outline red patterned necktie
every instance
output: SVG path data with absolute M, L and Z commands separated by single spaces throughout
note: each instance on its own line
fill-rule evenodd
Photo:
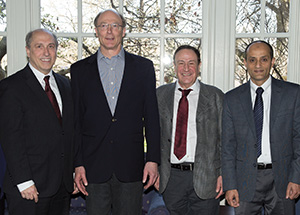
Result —
M 188 115 L 188 104 L 187 95 L 190 93 L 191 89 L 186 90 L 178 89 L 182 92 L 182 96 L 179 102 L 177 115 L 176 128 L 175 138 L 174 151 L 175 156 L 180 160 L 181 159 L 185 156 L 186 152 L 187 131 Z
M 54 93 L 53 92 L 50 87 L 49 80 L 50 76 L 46 76 L 44 77 L 45 85 L 45 91 L 53 107 L 58 119 L 59 119 L 59 120 L 61 124 L 62 119 L 59 108 L 57 101 L 57 100 Z

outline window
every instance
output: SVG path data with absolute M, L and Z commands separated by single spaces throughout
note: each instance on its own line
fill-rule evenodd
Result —
M 268 41 L 273 47 L 275 60 L 276 60 L 271 72 L 272 76 L 279 79 L 287 80 L 289 45 L 289 41 L 290 33 L 289 35 L 290 0 L 263 0 L 259 1 L 247 0 L 236 0 L 236 53 L 235 51 L 236 58 L 235 81 L 236 86 L 244 83 L 249 80 L 249 76 L 244 65 L 244 51 L 246 47 L 251 41 L 259 39 Z
M 243 52 L 246 44 L 255 39 L 265 39 L 271 42 L 274 48 L 276 59 L 276 70 L 272 71 L 276 77 L 281 77 L 293 82 L 300 83 L 300 75 L 299 71 L 300 63 L 300 15 L 299 10 L 300 0 L 237 0 L 233 1 L 211 0 L 150 0 L 146 1 L 142 0 L 42 0 L 0 0 L 0 3 L 6 2 L 6 12 L 2 13 L 7 15 L 7 31 L 0 30 L 0 38 L 7 37 L 7 71 L 9 76 L 25 66 L 26 62 L 26 52 L 21 50 L 25 45 L 25 35 L 31 30 L 42 26 L 52 30 L 58 35 L 61 44 L 55 70 L 56 72 L 68 74 L 70 65 L 79 59 L 85 58 L 95 52 L 99 45 L 94 33 L 93 20 L 99 11 L 109 8 L 114 8 L 124 15 L 128 21 L 126 38 L 124 40 L 124 46 L 128 51 L 142 55 L 154 61 L 158 81 L 157 85 L 173 81 L 174 77 L 172 63 L 172 56 L 175 50 L 179 45 L 188 43 L 200 49 L 202 61 L 201 72 L 201 80 L 206 83 L 214 85 L 220 88 L 225 92 L 246 81 L 248 77 L 243 65 Z M 280 76 L 275 75 L 278 70 Z
M 99 46 L 98 41 L 94 34 L 94 17 L 101 11 L 109 8 L 113 8 L 123 14 L 127 22 L 127 32 L 123 46 L 128 51 L 151 59 L 154 63 L 158 82 L 157 85 L 173 81 L 174 76 L 172 64 L 172 59 L 173 53 L 177 47 L 183 44 L 190 44 L 201 49 L 202 26 L 202 0 L 168 0 L 164 1 L 154 0 L 145 1 L 129 0 L 120 1 L 96 0 L 41 0 L 41 26 L 47 28 L 55 32 L 59 38 L 60 46 L 55 70 L 63 74 L 68 73 L 68 69 L 71 64 L 96 52 Z

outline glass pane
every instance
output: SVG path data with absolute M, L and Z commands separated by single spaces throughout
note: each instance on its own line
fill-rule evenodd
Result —
M 271 75 L 275 78 L 283 80 L 287 80 L 287 73 L 288 51 L 288 38 L 266 38 L 265 40 L 271 44 L 273 48 L 274 51 L 275 63 L 271 71 Z M 238 86 L 248 81 L 250 77 L 246 70 L 246 68 L 244 65 L 244 53 L 245 49 L 249 43 L 255 40 L 257 40 L 257 38 L 239 38 L 237 39 L 236 40 L 236 63 L 235 68 L 236 66 L 235 73 L 235 86 Z
M 6 49 L 7 45 L 6 41 L 6 37 L 0 37 L 0 62 L 1 60 L 0 67 L 0 80 L 1 80 L 6 77 L 7 73 L 7 58 Z
M 42 27 L 43 27 L 50 30 L 54 32 L 77 32 L 78 30 L 77 6 L 77 0 L 41 0 L 41 23 Z
M 7 24 L 6 15 L 6 0 L 0 0 L 0 31 L 4 32 L 5 31 L 6 31 Z
M 70 69 L 71 64 L 72 64 L 77 61 L 77 51 L 78 49 L 77 38 L 67 38 L 63 37 L 65 38 L 58 38 L 59 45 L 57 53 L 57 57 L 56 62 L 53 68 L 54 71 L 65 76 L 70 77 L 69 71 Z
M 160 1 L 158 0 L 140 1 L 142 0 L 125 0 L 124 3 L 124 16 L 127 22 L 127 32 L 130 33 L 158 33 L 160 30 Z
M 173 56 L 175 51 L 179 46 L 184 45 L 190 45 L 196 48 L 200 51 L 200 55 L 201 53 L 201 39 L 178 38 L 168 38 L 170 39 L 166 39 L 165 46 L 165 57 L 166 61 L 164 63 L 164 83 L 169 83 L 174 82 L 174 81 L 176 78 L 176 76 L 174 72 L 173 60 Z
M 160 43 L 159 39 L 149 38 L 125 38 L 124 41 L 123 46 L 125 50 L 134 54 L 142 56 L 147 58 L 153 61 L 155 70 L 156 72 L 156 76 L 157 84 L 159 83 L 160 65 Z
M 202 0 L 166 0 L 165 3 L 165 32 L 170 33 L 201 33 L 202 31 Z
M 95 32 L 94 31 L 94 19 L 98 13 L 104 10 L 111 8 L 118 10 L 118 0 L 113 1 L 105 0 L 82 0 L 82 32 L 89 33 Z
M 278 79 L 285 80 L 287 80 L 287 74 L 288 54 L 288 38 L 266 38 L 266 39 L 273 47 L 274 51 L 275 63 L 271 72 L 272 76 Z
M 236 41 L 235 60 L 235 86 L 237 86 L 241 85 L 249 80 L 249 76 L 247 72 L 246 73 L 246 68 L 244 65 L 244 61 L 245 57 L 244 55 L 245 49 L 249 43 L 250 43 L 254 40 L 257 40 L 257 38 L 237 38 Z
M 288 32 L 289 30 L 289 19 L 290 1 L 288 0 L 267 0 L 266 3 L 266 20 L 265 27 L 266 32 L 270 33 L 283 32 Z
M 83 38 L 83 42 L 82 49 L 83 57 L 81 58 L 85 58 L 93 54 L 97 51 L 99 47 L 99 43 L 97 38 L 95 37 L 91 38 L 91 37 L 87 38 Z
M 260 28 L 261 6 L 260 1 L 246 0 L 237 0 L 236 5 L 236 32 L 239 33 L 258 33 L 260 30 Z

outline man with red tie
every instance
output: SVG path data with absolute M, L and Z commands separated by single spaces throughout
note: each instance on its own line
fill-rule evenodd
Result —
M 70 194 L 73 190 L 73 128 L 74 124 L 73 119 L 73 107 L 71 91 L 69 80 L 53 72 L 52 68 L 56 60 L 58 43 L 55 35 L 50 31 L 43 29 L 38 29 L 28 33 L 26 37 L 26 51 L 29 62 L 25 68 L 0 82 L 0 141 L 5 157 L 7 165 L 3 187 L 8 203 L 9 214 L 18 215 L 28 214 L 29 215 L 65 215 L 69 214 Z
M 188 45 L 183 45 L 176 49 L 174 56 L 174 63 L 175 71 L 178 80 L 174 83 L 169 84 L 162 86 L 157 89 L 157 94 L 160 118 L 161 136 L 161 155 L 160 178 L 155 185 L 163 195 L 164 200 L 168 209 L 172 215 L 205 214 L 219 214 L 219 198 L 222 193 L 222 180 L 220 170 L 221 166 L 220 159 L 220 148 L 222 103 L 223 93 L 215 87 L 204 84 L 197 79 L 200 73 L 200 67 L 201 63 L 199 51 L 195 48 Z

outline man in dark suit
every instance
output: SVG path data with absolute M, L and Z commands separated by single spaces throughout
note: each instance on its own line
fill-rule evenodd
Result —
M 153 64 L 150 60 L 125 52 L 122 46 L 122 41 L 125 34 L 125 27 L 126 23 L 123 17 L 114 10 L 107 10 L 98 14 L 94 21 L 96 34 L 101 46 L 95 54 L 72 65 L 71 70 L 71 83 L 75 105 L 76 143 L 78 151 L 76 155 L 75 183 L 81 192 L 86 195 L 87 210 L 89 214 L 108 214 L 112 213 L 117 215 L 128 214 L 141 214 L 143 183 L 145 190 L 154 183 L 158 174 L 157 165 L 160 160 L 159 120 L 155 86 L 155 76 Z M 144 159 L 144 134 L 147 142 L 147 155 Z
M 29 62 L 25 68 L 5 79 L 0 82 L 0 142 L 4 152 L 7 165 L 3 187 L 8 203 L 9 214 L 14 215 L 22 215 L 26 214 L 31 215 L 60 215 L 69 213 L 70 195 L 73 189 L 73 137 L 74 131 L 73 108 L 71 87 L 68 79 L 57 74 L 52 71 L 52 67 L 55 63 L 58 43 L 55 35 L 47 30 L 42 29 L 38 29 L 28 33 L 26 37 L 26 51 Z
M 248 45 L 245 51 L 245 58 L 244 63 L 250 76 L 250 80 L 245 84 L 232 90 L 225 95 L 223 111 L 222 156 L 222 169 L 224 190 L 226 191 L 226 199 L 231 206 L 235 207 L 236 214 L 260 214 L 263 207 L 266 214 L 274 214 L 291 215 L 295 213 L 295 200 L 299 195 L 300 172 L 300 90 L 299 85 L 274 79 L 270 75 L 270 71 L 275 61 L 272 46 L 264 41 L 254 41 Z
M 164 200 L 168 209 L 172 215 L 179 214 L 183 215 L 192 214 L 219 214 L 219 198 L 223 191 L 222 186 L 220 154 L 221 142 L 221 121 L 222 115 L 223 93 L 215 87 L 200 82 L 197 78 L 199 76 L 201 63 L 200 58 L 200 54 L 198 50 L 188 45 L 178 47 L 174 54 L 174 64 L 175 70 L 178 80 L 174 83 L 161 86 L 157 90 L 161 132 L 161 157 L 160 180 L 155 185 L 163 195 Z M 188 91 L 187 100 L 188 104 L 186 121 L 187 126 L 184 131 L 179 129 L 182 119 L 181 110 L 182 96 L 185 91 Z M 178 157 L 178 144 L 184 144 L 184 153 Z M 187 133 L 183 140 L 179 140 L 181 133 Z

